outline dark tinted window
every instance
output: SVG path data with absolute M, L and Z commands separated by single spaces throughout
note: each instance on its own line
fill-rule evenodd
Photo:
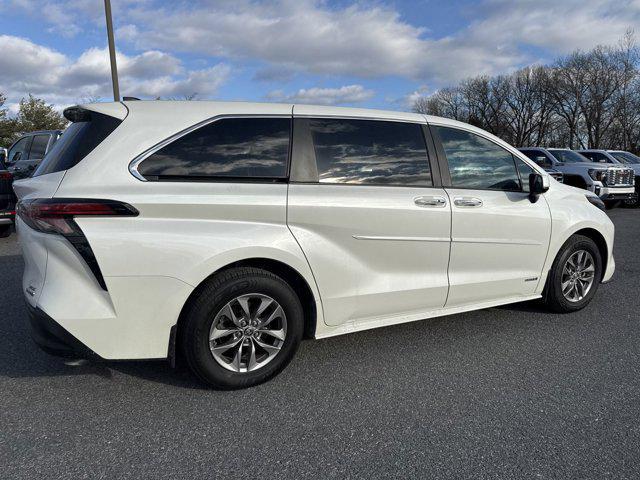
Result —
M 458 129 L 442 127 L 437 127 L 448 162 L 451 176 L 452 186 L 460 188 L 501 190 L 510 191 L 521 190 L 520 182 L 512 154 L 490 141 L 478 135 Z
M 607 156 L 599 152 L 580 152 L 581 154 L 582 155 L 588 158 L 594 162 L 601 163 L 611 163 L 607 157 Z
M 6 163 L 10 165 L 20 160 L 27 160 L 27 152 L 29 145 L 31 141 L 31 137 L 23 137 L 14 144 L 10 149 L 8 153 L 8 159 Z
M 33 175 L 37 176 L 67 170 L 76 165 L 101 143 L 120 125 L 121 120 L 105 115 L 94 112 L 90 112 L 85 115 L 86 120 L 73 123 L 65 130 L 46 156 Z
M 140 164 L 137 171 L 146 178 L 189 177 L 199 178 L 216 177 L 275 178 L 286 178 L 287 170 L 291 123 L 290 118 L 229 118 L 213 122 L 183 136 L 154 153 Z
M 417 124 L 363 120 L 314 119 L 309 122 L 315 153 L 320 183 L 335 183 L 410 186 L 430 186 L 432 183 L 426 147 L 421 126 Z
M 541 166 L 544 168 L 552 168 L 552 163 L 550 159 L 543 152 L 530 150 L 521 150 L 529 159 L 533 160 L 536 164 Z
M 29 155 L 29 159 L 42 159 L 46 152 L 47 145 L 49 141 L 50 135 L 37 135 L 33 137 L 33 139 Z
M 591 159 L 577 152 L 571 150 L 563 149 L 549 149 L 549 152 L 559 161 L 565 163 L 588 163 L 592 161 Z
M 631 165 L 636 164 L 640 164 L 640 157 L 637 156 L 628 152 L 620 151 L 615 151 L 613 152 L 609 152 L 613 157 L 621 163 Z

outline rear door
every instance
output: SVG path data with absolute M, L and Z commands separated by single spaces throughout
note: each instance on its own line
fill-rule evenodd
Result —
M 24 177 L 28 177 L 32 175 L 46 154 L 52 135 L 50 134 L 38 134 L 33 136 L 29 151 L 28 159 L 20 162 Z
M 330 325 L 367 322 L 418 319 L 426 312 L 444 307 L 448 290 L 447 267 L 449 258 L 451 217 L 450 205 L 441 184 L 433 147 L 427 148 L 426 125 L 396 121 L 315 117 L 298 118 L 294 109 L 294 135 L 291 178 L 288 195 L 288 225 L 307 257 L 321 293 L 326 323 Z
M 6 162 L 7 168 L 13 175 L 15 179 L 25 178 L 27 175 L 23 175 L 23 163 L 28 161 L 29 152 L 33 136 L 25 136 L 20 139 L 11 146 L 9 150 L 7 160 Z
M 449 271 L 450 290 L 446 306 L 454 307 L 526 296 L 534 293 L 545 261 L 551 234 L 551 220 L 549 208 L 543 197 L 533 204 L 528 197 L 528 175 L 533 169 L 510 152 L 488 138 L 467 130 L 435 125 L 432 129 L 441 157 L 445 160 L 441 168 L 449 174 L 442 177 L 452 206 L 452 241 Z

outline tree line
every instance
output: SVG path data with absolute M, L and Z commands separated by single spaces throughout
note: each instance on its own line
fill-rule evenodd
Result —
M 64 129 L 68 123 L 60 113 L 51 105 L 45 103 L 45 101 L 30 94 L 21 100 L 19 105 L 18 112 L 15 116 L 10 116 L 8 110 L 5 106 L 6 100 L 6 96 L 0 92 L 0 147 L 4 147 L 8 148 L 21 134 L 38 130 L 53 130 Z
M 551 64 L 530 66 L 508 74 L 492 76 L 478 76 L 464 80 L 459 85 L 441 89 L 430 96 L 418 99 L 412 107 L 415 112 L 451 118 L 475 125 L 492 133 L 515 146 L 531 146 L 618 149 L 640 153 L 640 86 L 639 51 L 632 32 L 628 32 L 617 46 L 599 46 L 589 51 L 576 51 L 555 61 Z

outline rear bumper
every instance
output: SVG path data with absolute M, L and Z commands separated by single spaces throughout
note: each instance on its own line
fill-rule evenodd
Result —
M 80 341 L 40 309 L 27 304 L 31 327 L 31 335 L 33 340 L 42 350 L 51 355 L 67 358 L 72 358 L 101 359 L 98 355 Z

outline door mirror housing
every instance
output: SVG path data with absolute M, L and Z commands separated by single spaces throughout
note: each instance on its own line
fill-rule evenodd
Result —
M 549 188 L 549 181 L 548 176 L 544 176 L 539 173 L 531 173 L 529 177 L 529 197 L 532 203 L 536 202 L 541 194 L 545 193 Z

